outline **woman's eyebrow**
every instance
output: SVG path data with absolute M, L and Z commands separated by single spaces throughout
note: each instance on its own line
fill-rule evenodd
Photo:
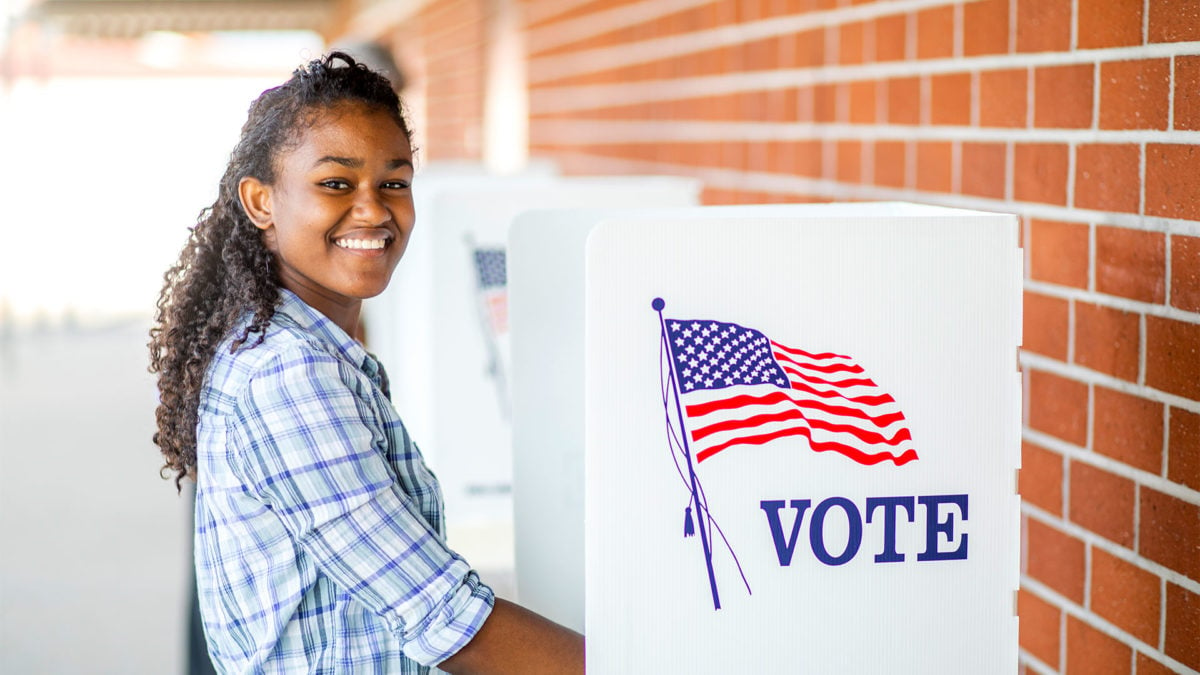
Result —
M 364 160 L 357 158 L 353 158 L 334 156 L 323 156 L 314 163 L 313 168 L 317 167 L 324 163 L 335 163 L 350 168 L 358 169 L 364 167 Z M 411 160 L 404 158 L 394 158 L 387 163 L 388 170 L 392 170 L 406 166 L 413 167 Z
M 314 168 L 324 163 L 335 163 L 350 168 L 360 168 L 365 164 L 362 159 L 333 156 L 323 156 L 314 163 Z

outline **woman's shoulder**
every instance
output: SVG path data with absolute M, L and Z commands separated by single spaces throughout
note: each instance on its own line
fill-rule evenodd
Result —
M 205 389 L 207 394 L 219 393 L 222 398 L 235 399 L 243 393 L 254 378 L 266 373 L 277 372 L 291 364 L 327 359 L 332 356 L 320 339 L 287 317 L 276 314 L 262 333 L 251 333 L 245 336 L 245 324 L 239 324 L 219 345 L 208 369 Z

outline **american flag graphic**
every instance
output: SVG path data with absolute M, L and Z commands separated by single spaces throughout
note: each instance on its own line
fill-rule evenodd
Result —
M 481 306 L 487 326 L 493 336 L 499 336 L 508 333 L 506 257 L 505 248 L 476 248 L 474 252 L 474 261 Z
M 814 452 L 835 452 L 865 466 L 888 461 L 900 466 L 918 459 L 904 415 L 893 397 L 879 387 L 851 357 L 833 353 L 812 353 L 773 341 L 759 331 L 733 323 L 708 320 L 664 320 L 666 346 L 687 423 L 690 449 L 698 463 L 735 446 L 761 445 L 777 439 L 803 435 Z

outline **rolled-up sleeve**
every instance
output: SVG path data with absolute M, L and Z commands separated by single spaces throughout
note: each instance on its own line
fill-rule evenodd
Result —
M 384 456 L 384 439 L 360 373 L 341 360 L 319 350 L 297 345 L 264 362 L 235 405 L 240 424 L 233 425 L 240 451 L 241 478 L 277 516 L 296 543 L 334 583 L 386 622 L 408 657 L 424 665 L 436 665 L 461 649 L 477 632 L 494 606 L 493 593 L 461 557 L 450 551 L 397 480 Z

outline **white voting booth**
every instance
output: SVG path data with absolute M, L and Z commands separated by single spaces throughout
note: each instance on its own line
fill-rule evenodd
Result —
M 515 224 L 510 243 L 518 590 L 522 603 L 587 633 L 589 673 L 1010 673 L 1016 670 L 1019 507 L 1016 491 L 1020 422 L 1021 261 L 1015 217 L 906 203 L 529 213 Z
M 369 346 L 388 369 L 393 403 L 440 481 L 446 501 L 447 520 L 452 527 L 475 523 L 511 523 L 511 459 L 508 380 L 510 372 L 504 259 L 509 226 L 515 216 L 530 209 L 601 206 L 616 203 L 646 206 L 688 206 L 698 202 L 700 186 L 696 180 L 668 177 L 561 177 L 544 168 L 513 176 L 495 176 L 465 166 L 420 174 L 413 185 L 417 220 L 412 239 L 387 291 L 363 306 Z

